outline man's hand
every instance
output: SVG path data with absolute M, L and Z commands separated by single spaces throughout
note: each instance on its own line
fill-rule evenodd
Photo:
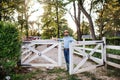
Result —
M 77 44 L 79 44 L 79 41 L 76 41 Z

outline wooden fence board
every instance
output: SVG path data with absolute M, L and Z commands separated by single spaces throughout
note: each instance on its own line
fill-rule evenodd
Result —
M 107 57 L 116 59 L 120 60 L 120 55 L 108 54 L 107 53 Z
M 113 62 L 107 61 L 106 63 L 111 66 L 118 68 L 120 68 L 120 64 L 117 64 Z
M 106 48 L 113 49 L 120 50 L 120 46 L 116 46 L 110 45 L 106 45 Z

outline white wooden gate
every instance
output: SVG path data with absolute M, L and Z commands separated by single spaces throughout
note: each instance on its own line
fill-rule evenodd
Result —
M 70 62 L 69 69 L 70 67 L 69 74 L 74 74 L 84 72 L 92 69 L 96 69 L 95 68 L 104 64 L 104 41 L 100 40 L 102 41 L 80 41 L 76 43 L 75 42 L 70 44 Z M 75 55 L 76 56 L 81 58 L 81 60 L 78 60 L 80 61 L 74 59 Z M 95 62 L 95 64 L 90 64 L 92 65 L 88 64 L 90 63 L 86 64 L 87 62 Z M 98 55 L 99 53 L 99 59 L 97 56 L 93 56 L 96 54 Z M 75 62 L 76 62 L 78 61 L 78 62 L 76 65 Z M 90 48 L 91 47 L 93 48 Z
M 31 43 L 27 45 L 24 45 L 22 48 L 23 51 L 21 57 L 21 64 L 24 65 L 28 65 L 36 67 L 43 66 L 41 67 L 46 67 L 53 66 L 51 67 L 60 66 L 62 65 L 62 61 L 61 50 L 62 52 L 61 47 L 61 43 L 58 42 L 53 40 L 33 40 L 35 41 L 31 41 Z M 45 54 L 47 53 L 51 54 L 48 52 L 54 48 L 56 47 L 57 49 L 57 53 L 53 53 L 56 54 L 57 54 L 57 56 L 53 56 L 57 58 L 57 60 L 56 61 L 50 57 Z M 35 47 L 35 45 L 41 46 L 46 45 L 50 45 L 41 50 L 37 50 Z M 48 63 L 43 63 L 39 62 L 38 58 L 39 59 L 42 58 L 44 60 L 50 62 Z M 36 58 L 38 62 L 37 63 L 35 62 L 32 63 L 32 60 L 33 62 Z

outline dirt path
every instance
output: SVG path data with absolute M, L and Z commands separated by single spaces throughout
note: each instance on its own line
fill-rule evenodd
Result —
M 46 56 L 54 60 L 54 61 L 58 61 L 58 48 L 54 48 L 49 51 L 43 54 Z M 47 63 L 51 63 L 50 62 L 46 60 L 41 57 L 38 57 L 38 58 L 32 61 L 32 63 L 45 63 L 43 64 Z M 76 55 L 74 55 L 73 60 L 74 65 L 77 65 L 82 59 L 82 58 Z M 47 47 L 48 49 L 47 45 L 43 45 L 39 46 L 35 49 L 41 52 L 45 50 Z M 62 66 L 60 67 L 65 68 L 66 64 L 65 66 L 65 61 L 63 51 L 63 49 L 61 55 L 62 53 Z M 90 62 L 86 62 L 84 66 L 82 67 L 86 67 L 94 64 L 95 63 Z M 34 54 L 31 55 L 34 56 Z

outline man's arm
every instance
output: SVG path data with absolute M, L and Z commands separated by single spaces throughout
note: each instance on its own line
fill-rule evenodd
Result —
M 79 42 L 72 37 L 72 42 L 76 42 L 78 45 Z
M 76 42 L 76 41 L 72 36 L 71 39 L 72 37 L 72 42 Z

